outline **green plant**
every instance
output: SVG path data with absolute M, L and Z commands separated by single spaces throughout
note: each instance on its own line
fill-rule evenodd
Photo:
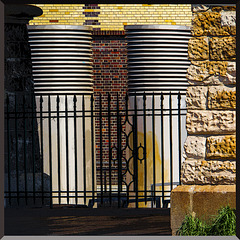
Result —
M 221 208 L 218 212 L 218 214 L 215 219 L 211 225 L 211 226 L 209 229 L 208 235 L 218 235 L 225 236 L 236 235 L 236 216 L 234 210 L 227 206 L 228 207 Z
M 231 207 L 227 206 L 222 208 L 218 210 L 218 215 L 213 218 L 211 224 L 207 224 L 207 223 L 202 221 L 198 218 L 193 215 L 193 214 L 185 216 L 185 218 L 181 226 L 177 231 L 177 235 L 184 236 L 226 236 L 235 235 L 236 233 L 236 219 L 235 210 L 230 208 Z
M 192 215 L 186 215 L 181 227 L 179 229 L 178 228 L 177 235 L 188 236 L 206 236 L 205 230 L 206 228 L 206 223 L 201 221 L 201 220 Z

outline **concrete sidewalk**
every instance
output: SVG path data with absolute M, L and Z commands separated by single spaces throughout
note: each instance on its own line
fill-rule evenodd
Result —
M 126 236 L 133 235 L 150 235 L 154 236 L 165 235 L 171 236 L 170 221 L 170 209 L 127 209 L 101 208 L 97 209 L 81 208 L 55 208 L 51 209 L 47 208 L 31 208 L 33 209 L 25 208 L 17 209 L 13 208 L 5 209 L 5 235 L 56 235 L 60 236 L 67 235 L 83 235 L 81 236 L 92 235 Z

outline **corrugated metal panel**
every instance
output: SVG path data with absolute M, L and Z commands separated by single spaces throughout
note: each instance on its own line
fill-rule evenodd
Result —
M 191 37 L 191 27 L 172 25 L 129 25 L 125 27 L 127 43 L 128 57 L 128 85 L 129 91 L 166 91 L 181 90 L 185 91 L 188 86 L 188 83 L 186 77 L 186 71 L 190 64 L 188 60 L 188 41 Z
M 92 48 L 91 27 L 82 26 L 58 25 L 33 25 L 28 26 L 29 36 L 29 41 L 31 49 L 31 54 L 33 69 L 34 88 L 36 93 L 89 93 L 93 92 L 92 67 Z

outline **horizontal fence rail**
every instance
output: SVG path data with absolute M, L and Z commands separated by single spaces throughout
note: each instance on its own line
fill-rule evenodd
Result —
M 97 95 L 89 94 L 66 95 L 62 94 L 5 94 L 5 207 L 26 205 L 35 206 L 74 205 L 78 206 L 99 207 L 169 207 L 170 193 L 173 188 L 180 184 L 180 174 L 183 146 L 186 136 L 185 122 L 186 116 L 185 93 L 177 92 L 167 93 L 136 93 L 126 95 L 124 103 L 120 102 L 118 94 Z M 107 106 L 102 103 L 107 101 Z

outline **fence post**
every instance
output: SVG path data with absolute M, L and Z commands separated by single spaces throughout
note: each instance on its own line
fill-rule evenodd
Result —
M 101 190 L 101 206 L 103 203 L 103 173 L 102 175 L 103 171 L 103 167 L 102 169 L 103 165 L 102 152 L 102 102 L 101 93 L 99 94 L 99 98 L 100 114 L 99 116 L 100 120 L 99 118 L 100 124 L 100 174 Z
M 121 155 L 122 151 L 121 148 L 122 148 L 121 139 L 122 128 L 121 123 L 121 117 L 119 111 L 119 103 L 118 92 L 117 95 L 117 152 L 118 170 L 118 206 L 120 209 L 120 193 L 122 190 L 122 153 Z
M 108 182 L 109 186 L 109 198 L 110 206 L 112 205 L 111 190 L 111 169 L 112 157 L 111 140 L 111 97 L 109 92 L 108 95 L 108 134 L 109 140 L 108 138 L 109 142 L 109 184 Z
M 144 182 L 145 198 L 145 204 L 147 204 L 147 149 L 146 132 L 146 94 L 144 90 L 143 101 L 143 117 L 144 133 Z
M 161 152 L 162 168 L 162 206 L 164 203 L 164 194 L 165 196 L 164 187 L 165 182 L 164 179 L 164 159 L 165 161 L 164 156 L 164 110 L 163 112 L 164 104 L 163 105 L 164 97 L 162 91 L 161 94 Z
M 134 121 L 133 128 L 133 149 L 134 167 L 134 172 L 135 184 L 135 188 L 134 190 L 135 192 L 136 208 L 138 208 L 138 147 L 137 128 L 137 118 L 138 114 L 137 109 L 137 96 L 135 91 L 134 98 Z
M 49 169 L 50 173 L 50 198 L 49 196 L 50 200 L 50 208 L 54 207 L 53 206 L 52 199 L 52 152 L 51 135 L 51 100 L 50 102 L 51 98 L 49 94 L 48 96 L 48 111 L 49 117 L 48 115 L 49 124 L 48 122 L 49 126 L 49 163 L 50 171 Z

